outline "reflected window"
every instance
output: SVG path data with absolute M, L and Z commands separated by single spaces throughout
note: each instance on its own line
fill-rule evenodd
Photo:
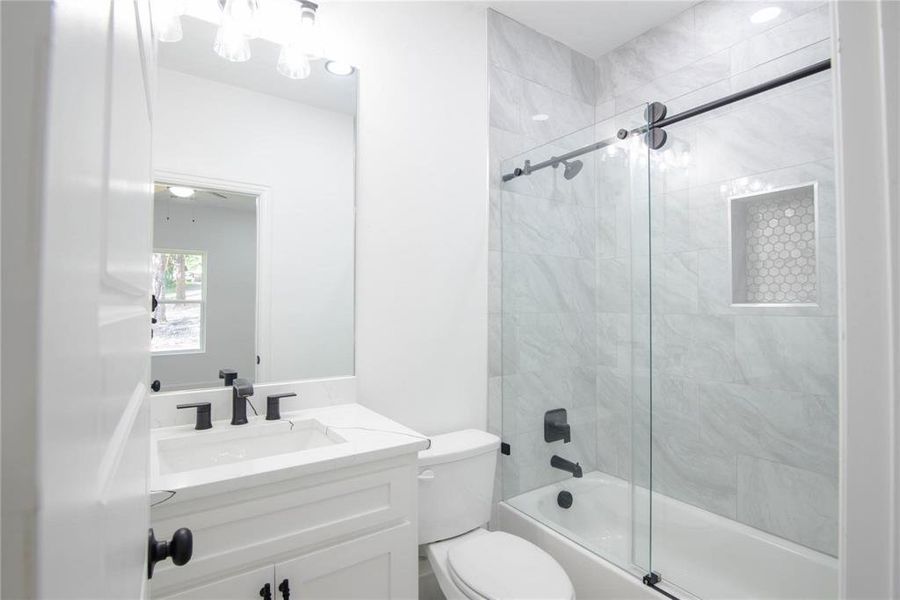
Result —
M 153 274 L 152 289 L 158 303 L 153 316 L 155 320 L 151 345 L 152 352 L 159 354 L 197 353 L 205 351 L 205 253 L 197 251 L 157 250 L 153 254 Z

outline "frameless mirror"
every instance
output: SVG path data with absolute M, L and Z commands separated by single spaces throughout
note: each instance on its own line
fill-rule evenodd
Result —
M 354 258 L 355 130 L 358 71 L 322 59 L 309 61 L 309 75 L 301 79 L 288 78 L 278 68 L 282 47 L 263 36 L 248 41 L 249 58 L 234 63 L 214 52 L 218 24 L 185 14 L 182 18 L 182 38 L 175 43 L 161 43 L 154 120 L 154 168 L 156 173 L 151 291 L 153 306 L 151 378 L 161 391 L 222 386 L 219 371 L 230 370 L 257 383 L 352 375 L 354 371 Z

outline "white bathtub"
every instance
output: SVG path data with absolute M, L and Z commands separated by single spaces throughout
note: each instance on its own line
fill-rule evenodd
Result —
M 662 495 L 653 493 L 652 568 L 662 576 L 665 589 L 683 598 L 693 596 L 706 599 L 835 599 L 838 594 L 838 563 L 837 559 Z M 584 558 L 593 559 L 592 578 L 614 578 L 608 582 L 586 580 L 584 576 L 572 577 L 581 600 L 604 597 L 600 593 L 614 583 L 616 597 L 645 597 L 645 589 L 640 589 L 638 576 L 646 572 L 648 556 L 648 512 L 647 489 L 634 488 L 634 512 L 631 508 L 632 488 L 625 480 L 593 471 L 580 479 L 572 479 L 516 496 L 500 505 L 500 527 L 544 545 L 560 544 L 553 552 L 567 570 L 585 571 Z M 574 498 L 573 506 L 566 510 L 557 505 L 557 495 L 562 489 L 571 492 Z M 636 585 L 632 587 L 625 585 L 628 574 Z M 567 544 L 581 548 L 563 548 Z

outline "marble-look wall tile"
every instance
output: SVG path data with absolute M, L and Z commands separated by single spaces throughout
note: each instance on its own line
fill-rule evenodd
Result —
M 774 462 L 742 455 L 738 460 L 738 519 L 752 526 L 796 541 L 814 549 L 836 556 L 838 548 L 838 479 Z
M 737 41 L 746 40 L 793 20 L 803 14 L 817 9 L 824 3 L 805 0 L 768 3 L 764 6 L 776 6 L 782 10 L 774 19 L 761 23 L 753 23 L 749 18 L 763 6 L 756 2 L 735 2 L 731 0 L 708 0 L 697 4 L 694 8 L 696 43 L 700 54 L 711 54 L 732 46 Z
M 494 377 L 502 375 L 502 349 L 501 320 L 497 318 L 490 318 L 488 324 L 488 373 L 489 377 Z
M 780 317 L 740 316 L 735 318 L 735 354 L 742 381 L 747 384 L 769 389 L 807 392 L 812 394 L 835 395 L 837 390 L 838 365 L 837 344 L 838 329 L 836 319 L 828 317 Z
M 728 448 L 737 453 L 770 460 L 817 472 L 830 477 L 837 477 L 838 412 L 836 396 L 821 396 L 803 393 L 763 389 L 739 384 L 717 383 L 702 383 L 699 387 L 700 425 L 701 437 L 712 445 Z
M 735 45 L 732 49 L 732 72 L 737 73 L 821 41 L 830 38 L 830 6 L 823 4 L 817 8 L 762 33 L 749 38 Z
M 654 410 L 652 434 L 652 487 L 654 491 L 730 518 L 735 518 L 737 512 L 736 501 L 736 455 L 728 449 L 707 443 L 697 435 L 696 422 L 671 414 L 658 414 Z M 646 464 L 648 445 L 635 443 L 634 448 L 635 473 L 650 473 Z M 644 441 L 648 436 L 650 412 L 639 410 L 634 413 L 637 420 L 635 438 Z
M 592 366 L 596 364 L 596 316 L 592 313 L 515 313 L 503 315 L 502 340 L 502 369 L 504 376 L 521 373 L 569 367 Z
M 698 256 L 696 252 L 664 253 L 653 258 L 651 264 L 653 304 L 653 310 L 665 314 L 671 313 L 690 314 L 698 313 Z
M 496 376 L 488 378 L 488 392 L 487 396 L 488 402 L 487 429 L 489 432 L 499 436 L 503 435 L 503 408 L 502 403 L 503 399 L 502 390 L 502 377 Z
M 595 231 L 594 209 L 577 204 L 567 204 L 556 201 L 510 194 L 505 194 L 502 215 L 503 250 L 509 252 L 549 255 L 576 258 L 594 258 Z
M 572 84 L 570 95 L 583 102 L 594 105 L 595 101 L 596 88 L 595 79 L 595 67 L 593 59 L 580 53 L 572 51 L 572 65 L 573 71 Z
M 631 375 L 629 369 L 604 367 L 598 367 L 596 371 L 596 385 L 597 419 L 596 440 L 597 450 L 596 461 L 599 468 L 608 473 L 625 478 L 630 477 L 631 447 Z
M 694 35 L 693 12 L 689 9 L 667 22 L 633 39 L 603 56 L 598 61 L 596 97 L 598 101 L 621 95 L 663 75 L 693 62 L 697 57 Z
M 489 314 L 498 315 L 502 312 L 502 253 L 495 250 L 489 250 L 488 257 L 489 261 L 488 266 L 488 306 Z
M 669 108 L 669 114 L 676 114 L 671 104 L 673 100 L 728 78 L 731 73 L 731 50 L 724 50 L 701 58 L 696 61 L 683 66 L 616 97 L 616 110 L 622 111 L 641 106 L 646 103 L 656 101 L 665 103 Z
M 520 113 L 521 103 L 525 80 L 508 71 L 492 65 L 489 69 L 490 101 L 489 111 L 491 127 L 495 127 L 499 129 L 516 133 L 522 133 L 522 121 Z

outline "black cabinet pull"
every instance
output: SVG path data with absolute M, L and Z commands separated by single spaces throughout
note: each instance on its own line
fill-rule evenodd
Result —
M 259 590 L 259 596 L 265 600 L 272 600 L 271 590 L 271 586 L 268 582 Z
M 290 600 L 290 595 L 289 580 L 285 579 L 279 584 L 278 589 L 282 594 L 283 600 Z
M 153 530 L 151 527 L 148 538 L 148 579 L 152 579 L 155 564 L 170 557 L 176 566 L 182 566 L 188 563 L 192 556 L 192 531 L 187 528 L 181 528 L 176 531 L 170 541 L 157 541 Z

